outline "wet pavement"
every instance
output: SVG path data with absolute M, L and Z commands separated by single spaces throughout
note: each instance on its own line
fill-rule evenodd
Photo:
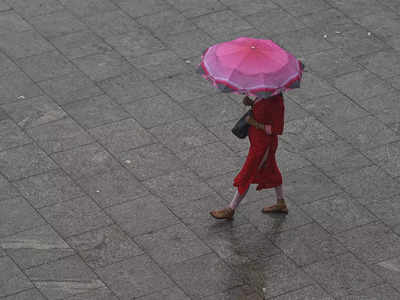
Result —
M 112 300 L 262 299 L 264 293 L 266 299 L 400 299 L 400 2 L 396 0 L 253 0 L 0 0 L 0 298 L 7 300 L 27 299 Z M 306 68 L 301 89 L 291 91 L 285 95 L 286 119 L 284 134 L 280 138 L 277 158 L 284 177 L 284 190 L 290 211 L 287 216 L 267 216 L 260 212 L 262 207 L 274 202 L 274 191 L 251 191 L 238 209 L 233 222 L 217 222 L 208 215 L 209 210 L 227 205 L 233 194 L 232 180 L 246 158 L 249 141 L 236 139 L 229 130 L 244 111 L 240 96 L 220 94 L 195 72 L 202 50 L 215 43 L 233 39 L 240 36 L 272 39 L 304 61 Z

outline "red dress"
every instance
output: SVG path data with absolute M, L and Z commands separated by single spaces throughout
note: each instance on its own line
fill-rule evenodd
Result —
M 272 134 L 268 136 L 265 131 L 258 129 L 253 126 L 250 126 L 248 134 L 250 142 L 250 148 L 245 162 L 241 170 L 235 178 L 233 185 L 237 187 L 240 195 L 243 195 L 248 188 L 250 184 L 258 184 L 257 190 L 272 188 L 282 184 L 282 176 L 276 162 L 275 155 L 278 145 L 278 139 L 277 135 L 282 135 L 284 124 L 284 103 L 282 93 L 267 99 L 262 99 L 256 102 L 253 106 L 253 118 L 259 123 L 271 125 Z M 264 164 L 259 169 L 259 167 L 267 150 L 268 155 Z

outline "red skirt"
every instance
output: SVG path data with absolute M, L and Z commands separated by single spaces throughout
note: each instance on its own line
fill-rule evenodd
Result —
M 276 161 L 275 155 L 278 145 L 278 135 L 268 135 L 263 131 L 251 126 L 249 129 L 250 148 L 245 162 L 242 168 L 235 178 L 233 185 L 237 187 L 240 195 L 244 194 L 251 184 L 258 184 L 257 190 L 266 189 L 276 187 L 282 184 L 282 176 Z M 260 165 L 267 150 L 269 152 L 265 162 L 261 167 Z

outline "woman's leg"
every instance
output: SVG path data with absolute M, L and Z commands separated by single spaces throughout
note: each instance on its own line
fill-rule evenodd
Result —
M 275 191 L 277 199 L 278 204 L 279 202 L 284 200 L 283 194 L 283 190 L 282 185 L 275 187 Z
M 234 196 L 229 206 L 231 209 L 235 210 L 239 204 L 245 197 L 248 191 L 248 188 L 243 195 L 240 195 L 238 191 L 236 191 Z

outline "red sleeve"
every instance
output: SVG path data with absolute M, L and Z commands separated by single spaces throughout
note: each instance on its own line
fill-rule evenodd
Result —
M 272 135 L 280 135 L 283 133 L 284 125 L 284 114 L 285 106 L 284 108 L 283 98 L 281 98 L 273 107 L 272 118 L 272 122 L 271 127 L 272 125 L 271 131 L 272 129 Z

